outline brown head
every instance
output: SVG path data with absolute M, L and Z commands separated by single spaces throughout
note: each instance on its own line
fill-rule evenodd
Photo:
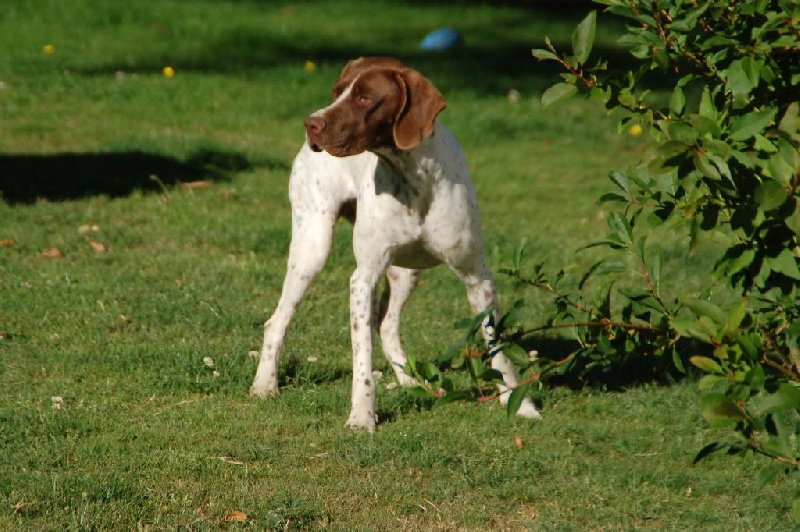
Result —
M 433 84 L 419 73 L 397 60 L 387 58 L 372 57 L 353 60 L 346 65 L 333 87 L 333 104 L 314 113 L 305 122 L 309 145 L 315 151 L 325 150 L 332 155 L 342 157 L 380 148 L 412 149 L 432 133 L 436 117 L 445 107 L 445 100 Z

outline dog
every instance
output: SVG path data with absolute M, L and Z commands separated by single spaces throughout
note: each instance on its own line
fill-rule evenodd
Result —
M 330 252 L 334 226 L 339 216 L 353 221 L 353 246 L 357 267 L 350 280 L 350 313 L 353 368 L 351 410 L 345 427 L 373 431 L 376 425 L 375 398 L 377 389 L 372 371 L 374 335 L 378 332 L 387 358 L 400 385 L 412 385 L 416 382 L 404 372 L 407 359 L 400 341 L 400 313 L 417 282 L 420 271 L 445 263 L 466 286 L 468 301 L 475 314 L 498 305 L 495 286 L 486 263 L 477 198 L 461 147 L 437 117 L 446 105 L 442 94 L 421 74 L 395 59 L 372 57 L 349 61 L 333 86 L 333 103 L 311 114 L 305 122 L 307 138 L 293 164 L 289 185 L 292 231 L 287 270 L 279 302 L 271 318 L 265 323 L 263 344 L 251 394 L 262 397 L 278 392 L 278 364 L 286 329 L 307 288 L 324 265 Z M 519 382 L 513 363 L 498 349 L 492 359 L 492 367 L 502 373 L 504 383 L 498 386 L 502 403 L 507 403 L 509 393 Z M 525 398 L 517 414 L 529 418 L 541 417 L 530 398 Z M 494 330 L 486 319 L 481 332 L 490 348 L 496 350 Z M 377 286 L 385 276 L 387 283 L 381 300 L 376 299 Z

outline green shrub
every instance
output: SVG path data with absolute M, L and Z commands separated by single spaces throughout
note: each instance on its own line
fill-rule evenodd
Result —
M 545 49 L 532 50 L 537 60 L 558 62 L 563 68 L 562 81 L 543 92 L 542 105 L 552 106 L 580 92 L 621 115 L 620 132 L 650 133 L 653 147 L 635 167 L 610 175 L 614 188 L 598 200 L 621 207 L 608 216 L 608 237 L 586 246 L 608 248 L 608 258 L 593 265 L 573 287 L 566 286 L 564 271 L 547 275 L 542 264 L 525 273 L 522 246 L 506 273 L 553 296 L 553 309 L 542 325 L 526 328 L 519 318 L 525 309 L 517 306 L 497 322 L 506 353 L 523 369 L 525 378 L 508 405 L 511 414 L 530 386 L 553 374 L 609 378 L 634 359 L 649 361 L 634 367 L 653 378 L 685 371 L 684 360 L 701 370 L 702 412 L 711 425 L 733 428 L 731 441 L 711 443 L 698 452 L 696 461 L 720 449 L 732 454 L 752 452 L 771 458 L 758 477 L 765 484 L 781 471 L 797 475 L 800 456 L 797 440 L 800 399 L 800 246 L 797 239 L 800 232 L 800 138 L 797 103 L 800 87 L 800 4 L 791 0 L 763 0 L 733 3 L 726 0 L 597 0 L 611 15 L 625 19 L 628 25 L 620 41 L 633 57 L 636 68 L 616 70 L 604 60 L 590 63 L 597 14 L 591 12 L 574 31 L 571 53 L 562 53 L 547 40 Z M 721 299 L 709 289 L 697 292 L 665 291 L 661 276 L 664 255 L 648 242 L 648 234 L 665 228 L 690 239 L 689 253 L 706 248 L 711 239 L 723 248 L 709 274 L 709 283 L 727 284 L 729 297 Z M 497 376 L 485 367 L 486 351 L 475 357 L 477 324 L 491 313 L 472 322 L 465 347 L 448 355 L 453 367 L 468 366 L 473 392 L 458 389 L 432 366 L 410 368 L 444 400 L 485 397 Z M 530 340 L 543 332 L 569 330 L 578 347 L 561 358 L 528 355 Z M 796 500 L 792 516 L 800 523 L 800 499 Z

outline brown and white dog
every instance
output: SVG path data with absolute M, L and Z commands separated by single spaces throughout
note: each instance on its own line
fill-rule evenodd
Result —
M 353 246 L 357 267 L 350 280 L 350 305 L 353 358 L 352 405 L 346 427 L 374 431 L 376 388 L 371 367 L 375 329 L 380 333 L 383 350 L 401 386 L 415 383 L 404 371 L 407 359 L 400 342 L 400 311 L 416 285 L 420 270 L 444 263 L 464 282 L 472 310 L 478 314 L 497 302 L 495 287 L 485 259 L 477 199 L 461 147 L 436 117 L 445 107 L 444 97 L 424 76 L 392 58 L 360 58 L 347 64 L 333 88 L 333 103 L 311 115 L 306 121 L 307 140 L 294 161 L 289 186 L 292 214 L 292 232 L 287 271 L 278 305 L 265 326 L 263 346 L 251 393 L 260 397 L 278 392 L 278 361 L 287 328 L 299 302 L 328 257 L 336 218 L 343 215 L 354 220 Z M 494 332 L 487 322 L 482 332 L 493 352 L 492 366 L 503 374 L 505 385 L 500 385 L 501 401 L 508 402 L 508 392 L 519 383 L 514 367 L 494 343 Z M 526 398 L 517 414 L 531 419 L 540 417 L 530 398 Z M 385 275 L 387 287 L 380 301 L 376 301 L 376 287 Z

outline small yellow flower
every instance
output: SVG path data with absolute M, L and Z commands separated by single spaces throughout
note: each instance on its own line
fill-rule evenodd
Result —
M 315 63 L 314 62 L 310 60 L 306 60 L 304 65 L 304 69 L 308 72 L 313 72 L 315 71 L 317 67 Z
M 55 53 L 55 49 L 54 45 L 50 44 L 47 44 L 42 47 L 43 52 L 47 55 L 51 55 Z
M 167 78 L 171 78 L 175 76 L 175 72 L 176 73 L 174 68 L 170 66 L 165 66 L 162 70 L 163 76 Z
M 632 136 L 639 136 L 643 133 L 643 129 L 641 125 L 637 124 L 633 124 L 629 129 L 629 134 Z

